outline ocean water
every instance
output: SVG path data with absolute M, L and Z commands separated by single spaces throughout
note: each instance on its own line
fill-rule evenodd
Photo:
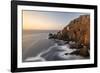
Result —
M 25 62 L 31 62 L 46 61 L 53 61 L 66 60 L 70 60 L 81 59 L 85 59 L 81 56 L 71 55 L 67 54 L 69 55 L 64 55 L 67 53 L 72 53 L 70 52 L 77 50 L 75 49 L 71 49 L 69 48 L 69 44 L 65 44 L 65 43 L 64 41 L 55 39 L 56 40 L 52 39 L 48 39 L 49 35 L 48 37 L 49 33 L 55 33 L 59 31 L 55 30 L 24 30 L 23 33 L 22 48 L 23 46 L 22 51 L 22 61 Z

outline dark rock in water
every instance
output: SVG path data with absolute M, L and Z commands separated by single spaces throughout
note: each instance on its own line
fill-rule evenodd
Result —
M 79 50 L 77 50 L 72 52 L 71 51 L 70 55 L 79 55 Z
M 66 41 L 65 44 L 69 44 L 69 41 Z
M 53 38 L 53 34 L 51 33 L 49 33 L 49 39 Z
M 79 54 L 80 55 L 86 57 L 90 56 L 89 55 L 89 52 L 86 46 L 84 46 L 84 47 L 80 49 Z
M 83 47 L 84 46 L 79 43 L 74 43 L 76 44 L 70 44 L 70 48 L 73 49 L 79 49 Z
M 77 50 L 70 53 L 70 55 L 79 55 L 85 57 L 89 57 L 89 52 L 86 46 L 85 46 L 82 48 Z
M 50 33 L 49 34 L 49 39 L 56 39 L 57 38 L 56 34 Z
M 57 42 L 58 45 L 64 45 L 66 44 L 62 41 Z
M 49 36 L 53 36 L 53 34 L 51 33 L 49 33 Z
M 79 47 L 75 44 L 70 44 L 70 47 L 71 49 Z
M 65 55 L 69 55 L 69 53 L 65 53 Z

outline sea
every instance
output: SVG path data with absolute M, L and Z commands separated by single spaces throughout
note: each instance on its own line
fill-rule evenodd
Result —
M 66 53 L 70 53 L 76 50 L 77 49 L 71 49 L 69 46 L 69 44 L 65 44 L 65 41 L 56 39 L 48 39 L 49 37 L 49 33 L 56 33 L 59 31 L 57 30 L 23 30 L 22 43 L 22 61 L 25 62 L 38 62 L 42 61 L 40 62 L 45 61 L 53 61 L 68 60 L 74 60 L 79 59 L 83 59 L 85 58 L 79 55 L 69 55 L 71 54 L 66 55 Z

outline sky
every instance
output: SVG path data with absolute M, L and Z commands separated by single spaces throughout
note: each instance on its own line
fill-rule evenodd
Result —
M 58 12 L 48 11 L 50 12 L 46 11 L 28 11 L 30 10 L 26 11 L 28 10 L 23 10 L 22 14 L 23 16 L 23 29 L 26 30 L 59 30 L 63 29 L 66 25 L 68 25 L 69 22 L 74 19 L 80 16 L 81 15 L 86 15 L 84 13 L 80 13 L 70 12 Z

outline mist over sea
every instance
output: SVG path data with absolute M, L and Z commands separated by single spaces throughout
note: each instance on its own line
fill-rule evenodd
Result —
M 77 49 L 71 49 L 69 48 L 69 44 L 65 44 L 65 41 L 54 39 L 48 39 L 49 37 L 49 33 L 55 33 L 59 31 L 57 30 L 23 30 L 22 43 L 22 61 L 25 62 L 31 62 L 46 61 L 52 61 L 67 60 L 72 60 L 79 59 L 83 59 L 83 58 L 82 56 L 70 55 L 65 55 L 65 53 L 69 53 L 76 50 Z

